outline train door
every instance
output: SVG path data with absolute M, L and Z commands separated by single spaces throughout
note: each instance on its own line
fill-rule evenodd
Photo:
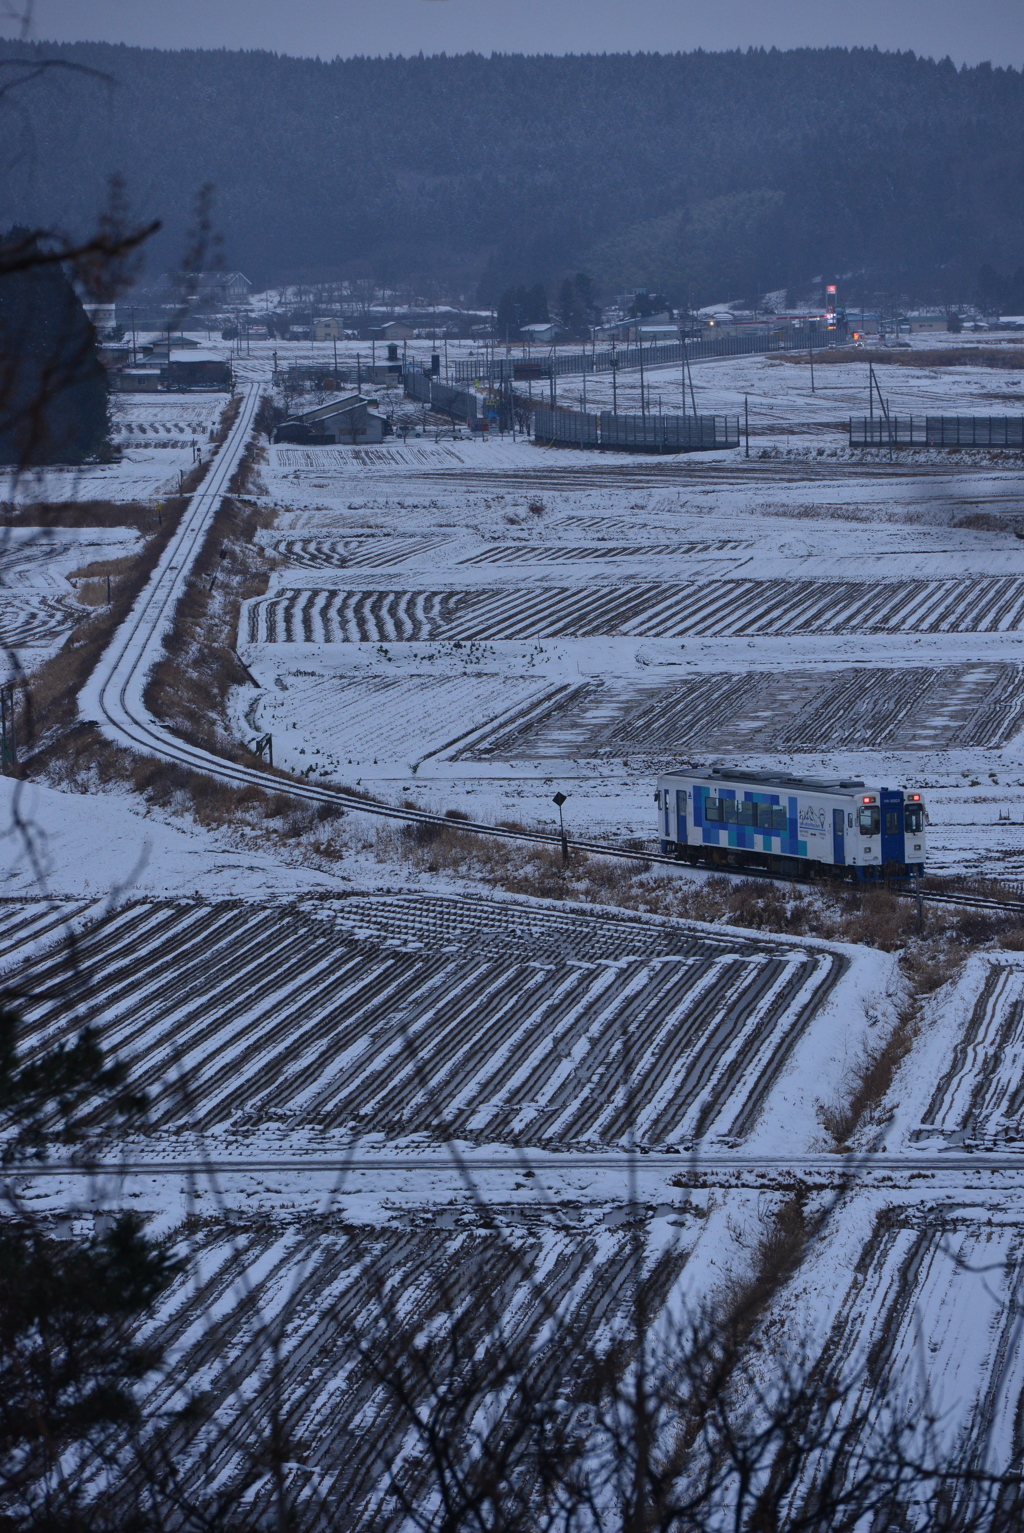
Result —
M 833 864 L 837 866 L 845 866 L 846 862 L 845 853 L 845 819 L 846 811 L 842 808 L 833 808 Z
M 903 812 L 903 796 L 901 791 L 882 791 L 880 795 L 881 825 L 881 859 L 883 868 L 887 865 L 901 865 L 905 863 Z
M 676 795 L 677 841 L 678 845 L 686 845 L 688 840 L 687 825 L 687 795 L 686 790 L 677 790 Z

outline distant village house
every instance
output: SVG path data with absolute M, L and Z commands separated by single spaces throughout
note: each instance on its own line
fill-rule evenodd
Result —
M 297 414 L 281 424 L 275 433 L 274 443 L 317 445 L 378 445 L 391 430 L 389 422 L 371 406 L 374 402 L 357 394 L 348 396 Z

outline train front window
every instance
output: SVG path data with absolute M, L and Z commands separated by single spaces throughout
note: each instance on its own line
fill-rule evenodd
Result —
M 907 833 L 916 835 L 922 832 L 924 825 L 924 813 L 923 806 L 919 804 L 910 804 L 904 806 L 904 822 Z
M 899 810 L 887 810 L 885 816 L 885 834 L 888 836 L 894 836 L 899 834 L 900 827 L 899 820 Z
M 876 805 L 863 805 L 859 807 L 858 820 L 861 836 L 870 836 L 877 835 L 880 830 L 880 808 Z

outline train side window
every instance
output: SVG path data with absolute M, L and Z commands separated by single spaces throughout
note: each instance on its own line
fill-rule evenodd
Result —
M 757 823 L 759 829 L 771 830 L 773 827 L 773 809 L 771 805 L 767 804 L 759 804 L 757 807 Z
M 784 833 L 788 830 L 788 814 L 785 806 L 772 806 L 772 827 L 775 832 Z
M 920 834 L 923 829 L 924 821 L 923 805 L 904 805 L 904 821 L 906 831 L 911 834 Z
M 858 817 L 859 828 L 862 836 L 878 835 L 880 828 L 880 808 L 876 805 L 863 805 L 859 808 Z
M 721 823 L 722 819 L 721 806 L 721 800 L 710 798 L 706 798 L 704 802 L 704 818 L 707 823 Z
M 721 801 L 722 813 L 724 823 L 734 825 L 738 823 L 738 806 L 735 800 L 726 799 Z
M 885 817 L 885 835 L 892 836 L 899 834 L 899 814 L 898 810 L 887 810 Z
M 741 826 L 752 827 L 757 824 L 757 806 L 754 802 L 745 801 L 738 805 L 739 814 L 738 822 Z

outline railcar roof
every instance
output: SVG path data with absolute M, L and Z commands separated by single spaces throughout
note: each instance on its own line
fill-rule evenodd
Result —
M 712 767 L 703 771 L 699 769 L 680 769 L 679 775 L 702 777 L 708 780 L 721 780 L 731 782 L 754 783 L 772 786 L 832 791 L 861 789 L 867 785 L 863 781 L 856 779 L 835 779 L 802 777 L 790 774 L 750 771 L 721 767 Z

